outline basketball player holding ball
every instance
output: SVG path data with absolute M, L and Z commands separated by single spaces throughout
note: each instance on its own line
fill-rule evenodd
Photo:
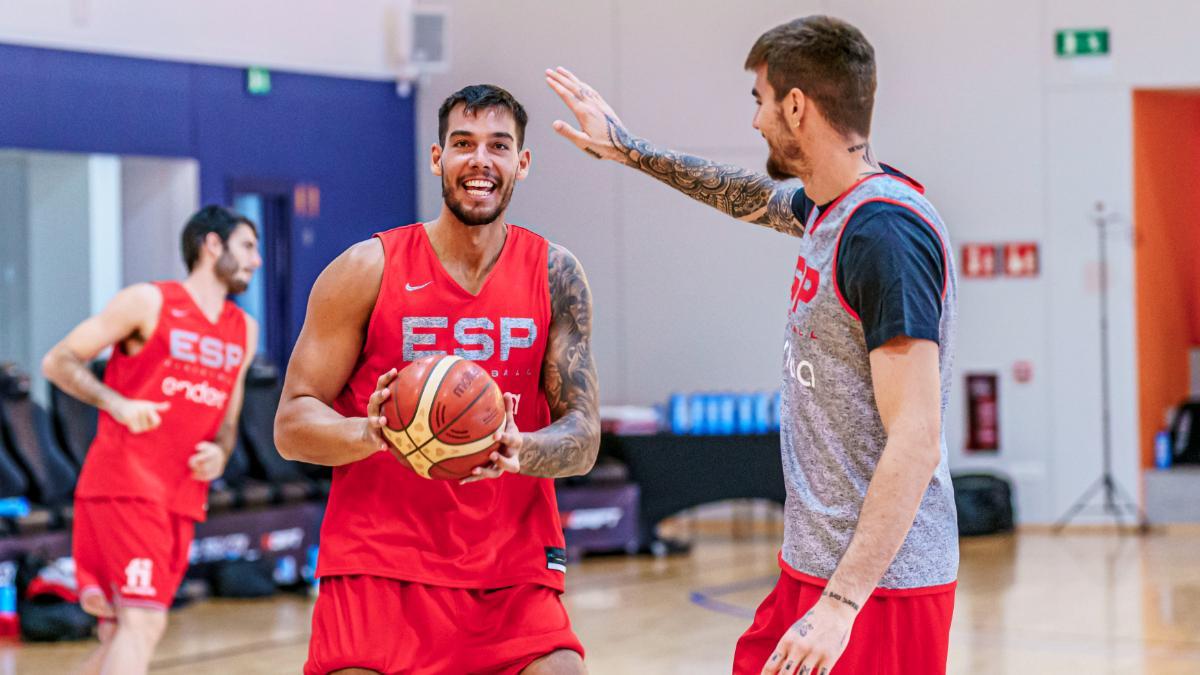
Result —
M 275 428 L 278 450 L 288 458 L 334 466 L 334 479 L 322 528 L 318 574 L 321 580 L 305 673 L 584 673 L 583 652 L 559 597 L 564 588 L 564 544 L 552 478 L 587 473 L 599 447 L 597 375 L 590 348 L 591 298 L 584 272 L 572 253 L 503 219 L 515 185 L 527 175 L 532 155 L 522 147 L 527 113 L 505 89 L 478 84 L 453 93 L 439 109 L 439 139 L 431 148 L 431 171 L 442 179 L 443 207 L 437 219 L 389 230 L 348 248 L 323 271 L 311 291 L 307 316 L 289 365 Z M 465 480 L 430 480 L 396 460 L 384 438 L 391 384 L 400 368 L 439 353 L 463 358 L 481 366 L 503 391 L 507 418 L 488 466 L 474 469 Z

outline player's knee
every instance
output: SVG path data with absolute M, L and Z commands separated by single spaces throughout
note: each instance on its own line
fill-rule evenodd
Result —
M 97 637 L 102 644 L 108 644 L 112 639 L 116 632 L 117 624 L 115 620 L 102 618 L 98 621 L 97 630 Z
M 523 675 L 586 675 L 587 670 L 579 653 L 568 649 L 560 649 L 538 659 L 521 671 Z
M 166 611 L 140 608 L 129 608 L 120 610 L 118 619 L 119 629 L 123 631 L 128 631 L 142 641 L 151 645 L 156 644 L 164 632 L 167 624 L 167 618 Z

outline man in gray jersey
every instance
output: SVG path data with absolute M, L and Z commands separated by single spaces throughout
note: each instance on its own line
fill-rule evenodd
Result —
M 576 116 L 580 129 L 555 121 L 554 129 L 594 158 L 610 159 L 647 173 L 688 195 L 738 218 L 801 238 L 783 347 L 782 458 L 788 493 L 780 580 L 737 645 L 734 673 L 825 674 L 834 669 L 840 673 L 944 673 L 958 562 L 956 517 L 941 423 L 948 399 L 956 319 L 956 277 L 945 226 L 916 181 L 875 160 L 868 142 L 876 81 L 874 50 L 859 30 L 841 20 L 812 15 L 764 32 L 751 50 L 744 66 L 755 74 L 754 96 L 759 106 L 753 121 L 770 149 L 766 175 L 666 150 L 632 134 L 595 91 L 565 69 L 548 70 L 547 82 Z

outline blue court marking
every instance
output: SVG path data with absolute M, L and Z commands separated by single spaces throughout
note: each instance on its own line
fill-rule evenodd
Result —
M 778 578 L 778 574 L 772 576 L 749 579 L 723 585 L 699 588 L 690 592 L 689 598 L 692 603 L 709 610 L 739 618 L 752 619 L 756 608 L 742 606 L 719 599 L 720 596 L 760 587 L 772 587 Z

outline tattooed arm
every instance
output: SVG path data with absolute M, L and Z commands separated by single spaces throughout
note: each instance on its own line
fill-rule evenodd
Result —
M 549 285 L 552 315 L 542 373 L 542 383 L 554 422 L 540 431 L 524 433 L 517 428 L 514 419 L 515 396 L 505 394 L 507 424 L 495 437 L 503 448 L 491 454 L 492 465 L 474 469 L 465 482 L 495 478 L 507 472 L 550 478 L 585 474 L 591 469 L 598 454 L 600 434 L 597 373 L 590 347 L 592 312 L 590 289 L 582 268 L 576 258 L 564 248 L 550 243 L 548 255 Z
M 553 128 L 591 156 L 620 162 L 643 172 L 695 199 L 735 218 L 765 226 L 786 234 L 802 237 L 805 226 L 794 217 L 791 206 L 794 195 L 801 187 L 798 181 L 775 181 L 767 175 L 658 147 L 629 133 L 610 106 L 596 92 L 565 69 L 547 70 L 547 82 L 576 116 L 582 131 L 576 130 L 560 120 Z
M 555 477 L 585 474 L 593 466 L 599 447 L 600 429 L 597 373 L 590 345 L 592 322 L 592 301 L 587 279 L 577 259 L 565 248 L 550 243 L 548 262 L 552 318 L 542 376 L 544 388 L 554 422 L 544 429 L 524 434 L 520 452 L 521 473 L 541 477 Z

